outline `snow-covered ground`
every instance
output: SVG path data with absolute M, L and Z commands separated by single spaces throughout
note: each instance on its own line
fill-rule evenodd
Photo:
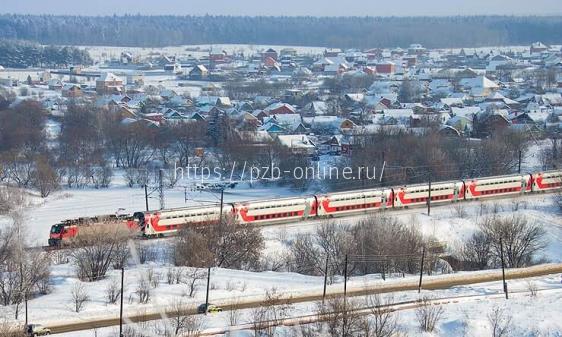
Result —
M 428 333 L 424 334 L 419 331 L 414 309 L 401 310 L 397 312 L 398 327 L 409 336 L 456 336 L 477 337 L 491 335 L 489 317 L 494 308 L 504 308 L 507 315 L 512 317 L 513 333 L 509 336 L 560 336 L 562 329 L 562 323 L 558 318 L 562 313 L 562 309 L 558 304 L 562 297 L 562 285 L 558 276 L 554 276 L 509 282 L 511 294 L 509 300 L 505 300 L 501 288 L 501 282 L 486 283 L 468 287 L 455 287 L 447 290 L 429 291 L 422 291 L 421 295 L 416 292 L 405 292 L 394 294 L 384 295 L 385 299 L 391 297 L 393 303 L 416 300 L 422 297 L 427 297 L 435 299 L 444 299 L 437 302 L 443 303 L 444 314 L 434 333 Z M 217 314 L 212 314 L 203 318 L 202 329 L 208 331 L 224 329 L 230 326 L 229 314 L 225 312 Z M 94 336 L 103 337 L 116 336 L 117 327 L 108 327 L 100 329 L 63 334 L 59 336 Z M 290 312 L 291 318 L 314 313 L 317 307 L 314 301 L 292 305 Z M 252 321 L 252 311 L 248 310 L 240 310 L 237 325 L 243 325 Z M 538 290 L 536 297 L 529 296 L 529 284 L 533 284 Z M 249 330 L 235 331 L 235 335 L 250 336 L 254 333 Z M 351 299 L 362 305 L 367 299 L 363 296 Z M 145 332 L 146 325 L 137 325 L 130 323 Z M 368 281 L 355 279 L 351 283 L 360 284 Z M 165 321 L 156 321 L 148 324 L 164 324 Z M 293 286 L 301 282 L 294 280 L 289 284 Z M 117 305 L 112 305 L 109 310 L 115 311 Z M 144 308 L 139 308 L 135 313 L 143 312 Z M 73 317 L 66 312 L 65 317 Z M 279 331 L 288 330 L 292 328 L 284 328 Z M 236 297 L 236 289 L 232 295 Z M 102 303 L 99 307 L 104 308 Z
M 464 203 L 433 208 L 429 217 L 424 208 L 388 211 L 404 222 L 420 227 L 424 235 L 433 236 L 453 247 L 473 233 L 482 217 L 492 214 L 507 215 L 518 213 L 542 224 L 548 234 L 549 243 L 543 255 L 552 262 L 562 262 L 562 221 L 552 195 L 541 194 L 512 199 Z M 30 208 L 26 222 L 40 245 L 44 243 L 50 225 L 65 218 L 115 212 L 117 208 L 125 208 L 128 212 L 144 208 L 144 194 L 142 189 L 130 189 L 117 179 L 115 185 L 105 190 L 68 190 L 59 192 Z M 111 271 L 107 279 L 92 283 L 84 283 L 91 299 L 80 314 L 72 311 L 70 290 L 77 281 L 73 268 L 70 264 L 53 266 L 52 293 L 29 301 L 30 321 L 49 324 L 76 320 L 115 317 L 118 313 L 118 305 L 107 304 L 105 300 L 105 290 L 108 284 L 119 278 L 119 271 Z M 267 272 L 249 272 L 221 269 L 212 270 L 211 287 L 211 302 L 221 302 L 234 299 L 247 300 L 264 294 L 265 290 L 275 288 L 282 293 L 296 294 L 322 290 L 323 278 L 289 273 Z M 169 267 L 161 262 L 147 264 L 129 266 L 126 276 L 125 314 L 133 315 L 143 311 L 152 311 L 180 299 L 193 307 L 205 301 L 204 280 L 200 281 L 194 299 L 186 296 L 187 286 L 181 284 L 167 285 L 166 274 Z M 510 312 L 516 319 L 527 317 L 522 331 L 538 330 L 545 336 L 557 336 L 545 334 L 552 331 L 562 331 L 558 321 L 554 319 L 543 325 L 533 325 L 537 312 L 552 305 L 547 314 L 554 317 L 561 312 L 554 304 L 562 295 L 559 275 L 534 279 L 539 289 L 560 289 L 556 291 L 542 294 L 536 299 L 514 297 L 509 303 L 515 303 Z M 494 305 L 504 303 L 498 299 L 483 300 L 449 305 L 438 332 L 430 336 L 456 336 L 459 328 L 466 329 L 466 336 L 479 336 L 488 328 L 486 316 Z M 264 227 L 262 230 L 266 239 L 266 255 L 278 254 L 287 247 L 287 243 L 299 233 L 313 232 L 319 221 L 308 221 L 277 226 Z M 225 202 L 243 199 L 252 199 L 269 197 L 273 194 L 284 196 L 296 193 L 287 189 L 264 187 L 240 186 L 225 193 Z M 218 195 L 210 192 L 188 192 L 189 199 L 186 204 L 183 188 L 166 191 L 166 204 L 170 207 L 218 202 Z M 461 287 L 424 293 L 437 297 L 501 294 L 501 282 L 496 282 L 468 287 Z M 151 301 L 147 304 L 139 304 L 135 293 L 139 278 L 150 270 L 161 276 L 160 284 L 153 292 Z M 360 287 L 369 284 L 410 281 L 417 276 L 410 276 L 403 279 L 396 277 L 382 281 L 379 275 L 370 275 L 351 278 L 349 287 Z M 401 324 L 406 331 L 415 332 L 414 311 L 404 311 L 401 315 Z M 228 319 L 225 313 L 213 316 L 204 323 L 206 328 L 224 327 Z M 528 281 L 509 281 L 510 291 L 526 290 Z M 417 298 L 417 292 L 403 292 L 395 295 L 396 302 Z M 353 223 L 369 215 L 361 215 L 352 217 L 333 220 L 342 223 Z M 115 328 L 106 328 L 97 330 L 98 336 L 115 336 Z M 64 336 L 94 336 L 94 331 L 67 334 Z M 3 317 L 12 317 L 12 309 L 3 307 L 1 312 Z M 148 245 L 166 245 L 169 240 L 147 241 Z M 311 308 L 298 305 L 300 313 L 310 312 Z M 337 280 L 332 289 L 342 288 L 342 280 Z M 150 199 L 151 205 L 158 205 L 157 200 Z

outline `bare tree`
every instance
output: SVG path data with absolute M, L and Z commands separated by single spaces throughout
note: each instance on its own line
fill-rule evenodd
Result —
M 454 214 L 461 219 L 466 217 L 467 215 L 467 211 L 464 203 L 457 203 L 453 205 Z
M 492 244 L 492 251 L 498 262 L 501 254 L 500 240 L 503 245 L 504 254 L 506 265 L 511 268 L 518 268 L 532 264 L 536 254 L 546 247 L 546 231 L 537 223 L 531 223 L 525 217 L 518 215 L 504 218 L 498 216 L 485 218 L 480 227 L 485 236 L 488 237 Z
M 489 265 L 493 257 L 492 248 L 492 242 L 490 237 L 482 232 L 476 232 L 464 243 L 461 249 L 460 257 L 465 265 L 468 269 L 475 269 L 479 270 L 486 269 Z
M 50 164 L 47 157 L 43 155 L 44 156 L 38 156 L 35 162 L 35 168 L 33 182 L 34 187 L 38 189 L 42 198 L 46 198 L 54 191 L 60 188 L 60 180 L 58 175 L 54 168 Z
M 0 214 L 8 215 L 16 211 L 20 207 L 27 205 L 27 199 L 23 190 L 16 188 L 11 187 L 0 184 Z
M 145 276 L 147 281 L 151 287 L 152 288 L 156 288 L 159 286 L 161 278 L 161 274 L 157 272 L 152 268 L 148 268 L 146 271 Z
M 431 299 L 427 297 L 424 297 L 419 300 L 418 305 L 416 309 L 416 316 L 420 329 L 425 332 L 433 332 L 441 319 L 444 312 L 443 308 L 441 306 L 432 304 Z
M 79 282 L 78 282 L 72 287 L 71 291 L 71 295 L 73 307 L 74 311 L 77 313 L 81 312 L 84 309 L 85 305 L 89 300 L 90 299 L 88 294 L 83 284 Z
M 239 318 L 240 316 L 239 301 L 237 297 L 232 304 L 230 310 L 228 311 L 229 323 L 232 326 L 238 324 Z
M 191 337 L 198 337 L 200 334 L 203 326 L 203 322 L 200 315 L 195 315 L 191 314 L 188 306 L 180 301 L 175 301 L 172 305 L 172 310 L 167 313 L 168 319 L 168 323 L 171 327 L 171 332 L 170 337 L 180 336 Z
M 252 312 L 252 322 L 254 333 L 256 337 L 261 336 L 274 337 L 277 328 L 280 324 L 288 315 L 292 307 L 286 299 L 283 299 L 281 294 L 274 288 L 266 291 L 265 299 L 258 308 L 255 308 Z
M 539 290 L 538 287 L 536 283 L 532 281 L 528 281 L 527 284 L 527 289 L 529 292 L 531 297 L 534 298 L 537 296 Z
M 21 304 L 27 298 L 34 295 L 45 294 L 49 289 L 50 267 L 51 262 L 48 255 L 44 252 L 32 251 L 24 249 L 25 241 L 25 226 L 23 226 L 21 215 L 18 213 L 13 213 L 9 216 L 14 220 L 12 224 L 0 230 L 0 304 L 6 306 L 13 305 L 15 319 L 18 319 Z
M 4 321 L 0 323 L 0 337 L 27 337 L 27 334 L 25 332 L 25 327 L 20 324 L 15 323 L 11 321 Z
M 258 264 L 261 256 L 264 245 L 264 240 L 260 228 L 253 226 L 238 224 L 230 217 L 226 217 L 220 224 L 212 223 L 200 230 L 186 229 L 181 231 L 175 247 L 175 259 L 176 265 L 184 265 L 194 267 L 206 267 L 213 265 L 220 267 L 241 269 L 249 268 Z
M 398 327 L 396 315 L 389 307 L 394 303 L 391 297 L 389 297 L 385 300 L 382 299 L 380 294 L 376 294 L 371 296 L 367 297 L 367 303 L 370 308 L 371 316 L 369 321 L 370 329 L 369 328 L 372 337 L 393 337 L 397 333 Z
M 106 299 L 108 304 L 115 304 L 120 297 L 121 294 L 120 285 L 117 279 L 114 278 L 113 277 L 106 287 L 105 291 Z
M 339 296 L 327 299 L 324 304 L 318 303 L 318 314 L 321 320 L 326 321 L 327 334 L 331 336 L 357 337 L 363 335 L 366 329 L 368 329 L 366 319 L 358 313 L 357 310 L 359 306 L 358 302 Z
M 124 262 L 124 256 L 123 252 L 127 250 L 127 240 L 130 234 L 127 229 L 119 226 L 97 224 L 90 226 L 85 226 L 81 228 L 77 236 L 72 240 L 71 244 L 73 248 L 71 251 L 71 257 L 76 267 L 78 278 L 88 281 L 95 281 L 105 277 L 107 271 L 114 262 L 118 266 L 122 266 Z
M 339 275 L 343 275 L 345 267 L 345 255 L 354 251 L 354 246 L 356 243 L 356 239 L 353 235 L 350 226 L 341 225 L 330 222 L 324 222 L 316 228 L 317 243 L 328 257 L 332 267 L 333 273 Z M 352 272 L 353 268 L 350 268 L 349 272 Z
M 181 268 L 175 268 L 171 267 L 167 269 L 166 277 L 167 283 L 170 285 L 174 284 L 178 284 L 182 282 L 184 275 L 184 270 Z
M 319 246 L 316 245 L 315 240 L 310 234 L 298 234 L 290 247 L 289 263 L 291 266 L 291 271 L 304 274 L 313 275 L 323 275 L 323 264 L 322 253 Z
M 207 273 L 205 269 L 197 268 L 189 268 L 182 279 L 182 283 L 186 284 L 188 290 L 186 294 L 190 297 L 194 297 L 197 287 L 198 283 L 206 277 Z
M 498 307 L 494 307 L 488 315 L 488 321 L 490 325 L 491 329 L 491 337 L 505 337 L 509 336 L 511 330 L 511 326 L 512 316 L 503 308 Z
M 144 304 L 148 303 L 150 299 L 151 295 L 151 291 L 149 281 L 144 277 L 140 277 L 138 281 L 137 286 L 136 293 L 138 297 L 139 303 Z

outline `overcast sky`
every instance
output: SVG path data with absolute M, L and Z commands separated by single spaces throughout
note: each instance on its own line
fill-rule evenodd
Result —
M 489 14 L 526 15 L 562 15 L 562 0 L 404 0 L 398 1 L 382 0 L 84 0 L 0 0 L 0 13 L 45 14 L 104 15 L 121 14 L 145 14 L 154 15 L 163 14 L 186 15 L 222 14 L 229 15 L 292 15 L 335 16 L 367 15 L 372 16 L 466 15 Z

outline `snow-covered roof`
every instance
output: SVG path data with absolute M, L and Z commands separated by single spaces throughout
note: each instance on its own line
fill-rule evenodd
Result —
M 465 78 L 460 80 L 460 84 L 463 86 L 471 88 L 475 88 L 490 89 L 499 88 L 499 85 L 485 76 L 479 76 L 475 78 Z
M 264 110 L 269 112 L 280 108 L 285 107 L 294 112 L 295 110 L 295 108 L 291 105 L 286 103 L 278 102 L 277 103 L 273 103 L 265 108 Z
M 259 130 L 255 131 L 237 131 L 238 134 L 243 141 L 251 142 L 252 143 L 256 143 L 260 142 L 263 143 L 267 142 L 272 141 L 272 138 L 268 132 L 264 130 Z
M 457 98 L 449 97 L 447 98 L 441 98 L 440 101 L 442 104 L 450 106 L 458 105 L 462 105 L 463 103 L 463 99 L 461 98 Z
M 315 148 L 315 144 L 311 141 L 307 135 L 278 135 L 278 139 L 281 144 L 287 147 L 295 149 L 297 148 L 304 149 L 311 149 Z
M 480 107 L 474 106 L 470 106 L 472 107 L 466 107 L 462 108 L 454 107 L 451 108 L 451 113 L 455 116 L 464 117 L 468 118 L 472 121 L 473 116 L 479 114 L 481 111 Z
M 406 108 L 408 109 L 386 109 L 382 110 L 384 115 L 389 117 L 398 118 L 408 118 L 414 114 L 413 109 L 412 109 Z
M 103 72 L 98 80 L 98 81 L 107 82 L 111 82 L 122 81 L 122 79 L 114 74 L 110 72 L 105 72 L 104 74 Z

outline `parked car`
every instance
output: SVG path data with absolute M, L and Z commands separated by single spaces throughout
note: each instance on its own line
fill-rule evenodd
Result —
M 51 330 L 39 324 L 28 324 L 26 327 L 25 331 L 27 335 L 31 337 L 40 336 L 50 335 L 51 334 Z
M 198 312 L 199 314 L 207 312 L 208 313 L 213 313 L 220 312 L 224 311 L 219 307 L 213 304 L 211 304 L 209 303 L 207 307 L 208 308 L 206 308 L 206 304 L 202 304 L 198 306 Z M 205 307 L 206 309 L 205 311 Z

